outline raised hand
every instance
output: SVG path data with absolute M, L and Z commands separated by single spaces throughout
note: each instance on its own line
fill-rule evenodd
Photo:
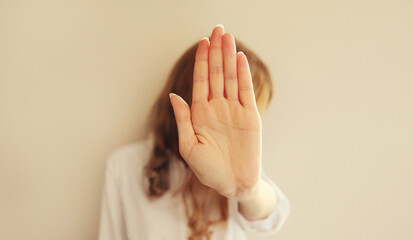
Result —
M 218 24 L 213 30 L 210 39 L 205 38 L 200 41 L 196 52 L 193 81 L 193 92 L 191 109 L 182 98 L 175 94 L 170 94 L 171 103 L 173 107 L 178 129 L 180 153 L 191 169 L 202 183 L 214 189 L 221 194 L 229 198 L 236 198 L 240 200 L 249 198 L 253 189 L 257 186 L 260 176 L 262 146 L 261 142 L 262 134 L 261 119 L 256 105 L 249 65 L 245 54 L 241 52 L 237 53 L 234 38 L 230 33 L 224 33 L 224 27 Z

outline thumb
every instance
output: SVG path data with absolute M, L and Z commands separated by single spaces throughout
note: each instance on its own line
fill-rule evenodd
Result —
M 186 151 L 190 149 L 192 145 L 198 142 L 192 125 L 191 116 L 191 112 L 189 107 L 187 103 L 179 96 L 173 93 L 170 93 L 169 96 L 174 112 L 178 130 L 179 144 L 179 151 L 184 158 Z

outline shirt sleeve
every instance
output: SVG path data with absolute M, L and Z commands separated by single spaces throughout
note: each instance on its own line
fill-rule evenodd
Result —
M 100 223 L 99 230 L 99 240 L 111 240 L 126 239 L 126 233 L 123 214 L 122 211 L 122 201 L 121 203 L 118 175 L 118 171 L 116 167 L 116 155 L 112 153 L 107 160 L 106 165 L 106 169 L 105 174 L 103 191 L 101 205 Z
M 272 180 L 262 173 L 261 177 L 272 186 L 275 192 L 277 197 L 277 201 L 276 206 L 272 213 L 264 219 L 251 221 L 246 219 L 239 211 L 238 206 L 238 201 L 234 199 L 230 199 L 229 204 L 229 213 L 232 218 L 237 222 L 244 231 L 250 234 L 257 235 L 271 235 L 277 232 L 281 229 L 288 217 L 290 213 L 290 205 L 289 201 L 285 195 Z

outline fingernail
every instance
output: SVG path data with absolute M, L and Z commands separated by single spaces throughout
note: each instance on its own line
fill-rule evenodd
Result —
M 207 37 L 203 37 L 202 39 L 201 37 L 201 41 L 205 39 L 209 40 L 209 38 Z
M 214 27 L 220 27 L 224 29 L 224 25 L 222 24 L 218 24 Z

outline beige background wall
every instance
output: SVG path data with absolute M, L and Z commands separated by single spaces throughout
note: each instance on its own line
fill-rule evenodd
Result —
M 174 61 L 192 43 L 209 34 L 214 24 L 223 23 L 228 31 L 251 46 L 268 64 L 275 80 L 276 95 L 267 115 L 263 118 L 264 134 L 264 169 L 288 196 L 292 207 L 290 217 L 282 230 L 274 237 L 249 239 L 315 239 L 320 240 L 343 239 L 361 240 L 370 239 L 413 239 L 412 225 L 413 221 L 413 96 L 413 2 L 407 0 L 385 1 L 225 1 L 36 1 L 0 0 L 0 239 L 37 239 L 50 240 L 95 239 L 97 235 L 101 191 L 105 159 L 114 148 L 141 138 L 143 122 Z

